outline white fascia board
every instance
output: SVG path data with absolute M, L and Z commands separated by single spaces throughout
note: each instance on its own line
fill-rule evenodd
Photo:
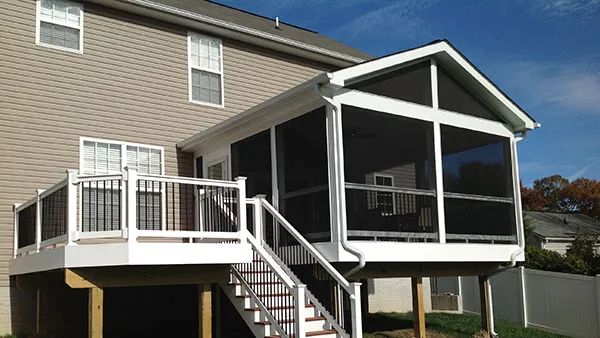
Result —
M 157 18 L 164 21 L 172 21 L 166 17 L 153 14 L 152 11 L 188 19 L 200 24 L 204 24 L 203 29 L 209 32 L 251 43 L 261 45 L 257 39 L 274 43 L 267 48 L 282 49 L 277 46 L 286 47 L 282 51 L 301 56 L 311 58 L 310 55 L 302 53 L 298 54 L 298 51 L 305 51 L 312 54 L 323 56 L 315 58 L 315 60 L 342 66 L 366 61 L 365 59 L 338 52 L 299 41 L 266 32 L 212 17 L 147 0 L 127 0 L 118 2 L 110 0 L 89 0 L 92 2 L 106 6 L 120 9 L 150 17 Z M 198 26 L 178 21 L 175 23 L 194 28 L 199 28 Z M 140 12 L 139 8 L 146 9 Z M 230 33 L 238 33 L 233 35 Z
M 429 262 L 433 263 L 484 262 L 490 262 L 505 263 L 511 261 L 511 255 L 520 249 L 517 244 L 479 244 L 447 243 L 443 244 L 439 243 L 402 243 L 386 242 L 364 241 L 350 241 L 352 246 L 364 252 L 367 263 L 383 262 L 412 263 L 424 263 Z M 345 252 L 340 252 L 337 262 L 356 262 L 357 258 L 349 253 Z M 524 261 L 524 252 L 515 257 L 518 262 Z M 335 245 L 335 242 L 329 245 Z
M 198 144 L 205 142 L 214 137 L 234 128 L 250 121 L 260 116 L 263 111 L 298 95 L 314 90 L 315 86 L 329 81 L 331 73 L 321 73 L 313 78 L 264 102 L 209 128 L 178 143 L 176 145 L 184 151 L 189 151 Z
M 476 69 L 446 41 L 441 41 L 436 43 L 363 63 L 340 70 L 332 73 L 331 83 L 341 87 L 345 86 L 353 79 L 394 67 L 416 60 L 433 56 L 437 54 L 443 53 L 449 57 L 463 69 L 480 85 L 503 105 L 521 121 L 522 126 L 517 126 L 517 129 L 533 129 L 541 126 L 533 120 L 521 109 L 516 105 L 482 74 Z

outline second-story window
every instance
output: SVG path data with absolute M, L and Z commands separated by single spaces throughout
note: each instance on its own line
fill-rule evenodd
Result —
M 82 30 L 83 12 L 81 4 L 69 1 L 61 0 L 37 0 L 37 30 L 36 43 L 40 45 L 71 51 L 82 52 Z
M 193 102 L 219 106 L 223 106 L 223 78 L 222 55 L 222 45 L 221 40 L 204 36 L 199 34 L 190 32 L 188 35 L 188 55 L 189 77 L 189 93 L 190 101 Z

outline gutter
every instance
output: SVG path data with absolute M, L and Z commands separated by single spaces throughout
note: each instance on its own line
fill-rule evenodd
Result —
M 365 59 L 337 52 L 331 50 L 281 36 L 269 33 L 237 24 L 189 11 L 147 0 L 126 0 L 128 3 L 155 10 L 183 17 L 215 26 L 276 42 L 326 56 L 353 63 L 358 63 L 366 61 Z
M 366 264 L 365 254 L 360 250 L 354 247 L 348 242 L 347 237 L 347 228 L 344 226 L 339 229 L 341 230 L 340 237 L 340 242 L 344 250 L 345 250 L 353 255 L 358 259 L 359 263 L 353 268 L 343 275 L 347 278 L 356 273 L 364 268 Z M 320 83 L 315 84 L 315 89 L 321 98 L 325 101 L 331 106 L 335 113 L 337 113 L 337 106 L 331 97 L 327 96 L 323 91 L 323 85 L 324 84 Z M 337 195 L 340 196 L 343 194 L 343 191 Z M 331 77 L 331 73 L 327 75 Z

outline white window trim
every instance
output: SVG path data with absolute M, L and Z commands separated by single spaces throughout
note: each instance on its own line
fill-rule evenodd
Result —
M 187 38 L 187 47 L 188 79 L 188 92 L 189 102 L 202 105 L 220 108 L 225 108 L 224 95 L 224 79 L 223 56 L 223 44 L 221 39 L 216 38 L 205 35 L 191 31 L 188 31 Z M 217 104 L 196 100 L 193 99 L 192 92 L 192 69 L 196 69 L 207 72 L 220 75 L 221 99 L 221 104 Z M 219 43 L 220 63 L 220 71 L 216 71 L 205 67 L 196 66 L 192 66 L 191 57 L 191 38 L 193 35 L 197 36 L 201 38 L 204 38 L 220 42 Z
M 84 7 L 83 3 L 76 2 L 80 9 L 80 15 L 79 26 L 62 23 L 58 23 L 44 20 L 44 21 L 49 23 L 71 28 L 78 29 L 80 33 L 79 36 L 79 49 L 75 49 L 63 47 L 41 42 L 40 37 L 41 13 L 41 0 L 36 0 L 36 34 L 35 41 L 36 45 L 43 47 L 51 48 L 55 49 L 79 54 L 83 54 L 83 45 L 84 23 Z M 72 1 L 66 1 L 74 3 L 76 3 Z
M 224 163 L 223 167 L 222 168 L 223 176 L 224 174 L 223 180 L 229 180 L 230 174 L 230 165 L 229 156 L 220 156 L 222 157 L 214 158 L 204 163 L 203 162 L 204 169 L 203 167 L 203 172 L 204 178 L 208 178 L 208 168 L 212 166 L 220 163 Z
M 114 140 L 97 138 L 85 137 L 80 137 L 79 152 L 79 172 L 82 173 L 84 165 L 84 158 L 83 149 L 85 141 L 100 143 L 117 144 L 121 146 L 121 163 L 120 167 L 123 168 L 125 167 L 127 155 L 127 146 L 138 147 L 146 148 L 160 151 L 161 165 L 160 172 L 161 176 L 165 174 L 164 164 L 165 166 L 164 147 L 161 146 L 149 145 L 138 143 L 127 142 Z
M 383 186 L 385 185 L 378 185 L 377 182 L 377 177 L 388 178 L 392 179 L 391 180 L 391 186 L 385 186 L 387 187 L 394 187 L 394 177 L 391 175 L 378 172 L 374 173 L 373 174 L 373 185 L 379 186 Z M 392 197 L 392 207 L 393 215 L 397 213 L 396 206 L 396 195 L 393 193 L 391 193 Z M 376 192 L 375 197 L 375 201 L 377 207 L 379 202 L 379 200 L 378 202 L 379 192 Z M 386 216 L 390 216 L 388 215 L 382 212 L 382 215 Z

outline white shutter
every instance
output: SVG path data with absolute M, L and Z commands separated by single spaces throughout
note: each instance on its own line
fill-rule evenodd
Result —
M 108 146 L 110 146 L 106 143 L 97 143 L 96 146 L 96 164 L 95 173 L 98 174 L 103 174 L 108 173 Z
M 121 145 L 117 144 L 110 144 L 108 158 L 109 156 L 108 170 L 111 172 L 120 172 L 122 168 L 121 167 Z
M 95 142 L 84 141 L 83 148 L 83 163 L 82 174 L 93 174 L 95 171 Z

